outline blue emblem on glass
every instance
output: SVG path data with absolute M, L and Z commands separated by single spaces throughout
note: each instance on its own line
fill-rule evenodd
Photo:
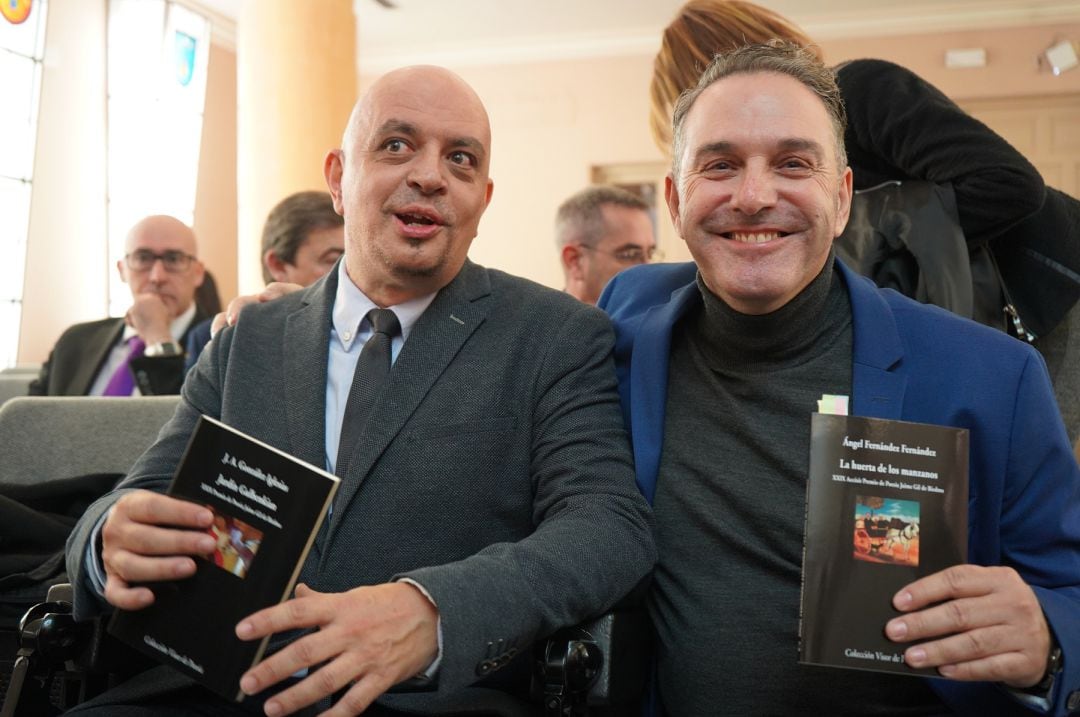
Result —
M 177 81 L 183 86 L 187 86 L 192 79 L 194 71 L 196 40 L 193 36 L 177 30 L 174 36 L 174 52 L 176 76 Z

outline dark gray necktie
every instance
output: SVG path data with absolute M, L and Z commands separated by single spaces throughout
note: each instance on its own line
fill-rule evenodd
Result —
M 357 362 L 342 422 L 335 472 L 340 478 L 345 476 L 350 458 L 359 438 L 370 418 L 372 406 L 378 393 L 385 384 L 391 367 L 392 338 L 400 333 L 400 324 L 395 314 L 390 309 L 373 309 L 365 316 L 373 328 L 373 334 L 364 345 Z

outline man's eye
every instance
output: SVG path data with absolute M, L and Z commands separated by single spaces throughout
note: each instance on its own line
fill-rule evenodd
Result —
M 453 163 L 458 165 L 471 167 L 476 165 L 476 161 L 472 154 L 461 151 L 454 151 L 449 156 L 449 160 Z
M 384 143 L 384 148 L 389 151 L 396 153 L 404 150 L 406 146 L 402 140 L 396 139 L 391 139 Z

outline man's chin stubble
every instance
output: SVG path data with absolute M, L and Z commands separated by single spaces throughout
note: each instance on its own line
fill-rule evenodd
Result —
M 390 267 L 393 274 L 402 278 L 412 278 L 429 279 L 437 275 L 442 269 L 445 263 L 445 257 L 441 257 L 436 261 L 429 265 L 423 265 L 419 266 L 395 264 Z

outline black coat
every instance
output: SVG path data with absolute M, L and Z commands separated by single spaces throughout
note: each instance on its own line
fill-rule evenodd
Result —
M 1037 170 L 1012 146 L 983 123 L 967 114 L 944 94 L 907 69 L 883 60 L 855 60 L 837 67 L 837 80 L 849 115 L 845 143 L 856 189 L 865 189 L 889 180 L 917 179 L 953 185 L 960 223 L 969 246 L 990 245 L 998 264 L 1005 289 L 1027 329 L 1039 337 L 1050 331 L 1080 298 L 1080 201 L 1045 185 Z

